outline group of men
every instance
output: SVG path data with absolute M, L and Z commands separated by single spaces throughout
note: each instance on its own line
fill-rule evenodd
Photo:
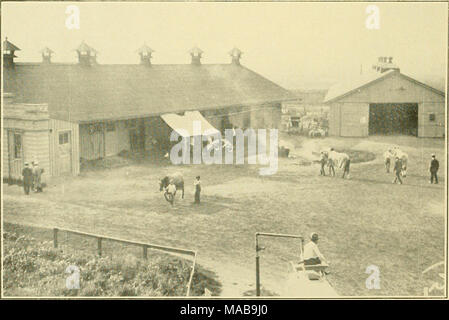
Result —
M 350 163 L 351 161 L 349 157 L 346 153 L 341 153 L 337 152 L 332 148 L 328 151 L 321 151 L 320 156 L 320 162 L 321 166 L 320 171 L 320 175 L 325 176 L 326 174 L 325 166 L 328 165 L 329 176 L 335 176 L 335 166 L 337 166 L 343 170 L 342 178 L 348 177 L 349 179 Z
M 24 193 L 29 196 L 30 190 L 38 193 L 43 191 L 42 182 L 41 180 L 44 169 L 40 168 L 37 160 L 32 161 L 30 168 L 28 161 L 24 163 L 24 169 L 22 170 Z
M 384 154 L 385 168 L 387 173 L 389 173 L 391 164 L 393 164 L 393 172 L 395 176 L 392 182 L 394 184 L 398 183 L 402 184 L 403 182 L 401 178 L 406 176 L 408 157 L 406 153 L 405 153 L 397 147 L 388 149 Z M 430 178 L 429 183 L 434 184 L 432 183 L 438 184 L 438 180 L 437 173 L 439 169 L 439 162 L 436 158 L 435 154 L 432 154 L 431 157 L 430 166 L 429 164 Z

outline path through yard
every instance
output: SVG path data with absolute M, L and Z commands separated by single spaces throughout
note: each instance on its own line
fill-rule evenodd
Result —
M 440 173 L 441 181 L 440 185 L 429 185 L 427 167 L 431 152 L 436 154 L 444 164 L 444 140 L 372 138 L 368 139 L 329 139 L 307 140 L 307 144 L 317 144 L 317 149 L 330 146 L 375 152 L 377 159 L 368 163 L 354 164 L 351 168 L 351 179 L 320 177 L 318 165 L 299 165 L 298 159 L 280 159 L 279 170 L 274 176 L 259 176 L 257 166 L 195 165 L 178 167 L 136 163 L 125 167 L 86 172 L 80 176 L 63 179 L 53 179 L 44 193 L 25 196 L 18 186 L 3 185 L 3 217 L 5 222 L 63 227 L 128 239 L 198 250 L 198 263 L 216 272 L 223 285 L 222 296 L 242 296 L 244 292 L 255 289 L 254 244 L 255 232 L 274 232 L 307 235 L 314 230 L 321 235 L 320 248 L 331 262 L 331 272 L 327 279 L 340 295 L 419 295 L 429 280 L 421 274 L 425 268 L 444 259 L 444 167 Z M 267 248 L 261 253 L 261 277 L 264 288 L 278 294 L 282 293 L 287 275 L 288 261 L 298 259 L 298 242 L 294 240 L 264 239 L 262 245 Z M 394 142 L 398 143 L 410 157 L 409 174 L 403 185 L 391 185 L 392 176 L 384 172 L 381 153 Z M 181 171 L 186 181 L 186 195 L 184 200 L 177 199 L 173 208 L 164 200 L 158 189 L 158 181 L 166 172 Z M 366 268 L 371 265 L 379 266 L 381 278 L 381 289 L 373 291 L 366 288 Z M 203 190 L 201 207 L 193 206 L 193 183 L 195 175 L 201 175 Z

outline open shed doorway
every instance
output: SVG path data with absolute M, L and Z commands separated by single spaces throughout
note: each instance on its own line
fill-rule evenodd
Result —
M 407 135 L 418 136 L 418 103 L 383 103 L 381 104 L 370 104 L 369 109 L 369 135 Z

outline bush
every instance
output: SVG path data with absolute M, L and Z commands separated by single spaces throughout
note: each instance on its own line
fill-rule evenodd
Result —
M 9 232 L 4 232 L 4 296 L 23 295 L 54 296 L 185 296 L 191 268 L 191 261 L 184 260 L 170 255 L 156 255 L 150 260 L 142 260 L 130 255 L 120 256 L 116 258 L 106 257 L 100 257 L 82 252 L 69 253 L 61 250 L 52 248 L 50 242 L 40 242 L 28 237 Z M 221 289 L 221 284 L 215 280 L 215 275 L 211 272 L 197 266 L 192 282 L 190 294 L 198 296 L 203 295 L 205 286 L 217 296 Z M 75 266 L 79 269 L 80 281 L 80 289 L 66 289 L 66 279 L 71 275 L 66 272 L 69 266 Z

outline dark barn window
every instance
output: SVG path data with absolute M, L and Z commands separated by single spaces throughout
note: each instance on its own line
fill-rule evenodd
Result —
M 434 113 L 430 113 L 429 116 L 429 121 L 435 121 L 436 118 Z
M 60 145 L 65 144 L 69 143 L 68 142 L 68 134 L 69 136 L 68 132 L 64 132 L 66 133 L 60 133 L 59 136 L 59 143 Z
M 20 134 L 15 133 L 14 136 L 14 158 L 16 159 L 20 159 L 22 156 L 22 135 Z

